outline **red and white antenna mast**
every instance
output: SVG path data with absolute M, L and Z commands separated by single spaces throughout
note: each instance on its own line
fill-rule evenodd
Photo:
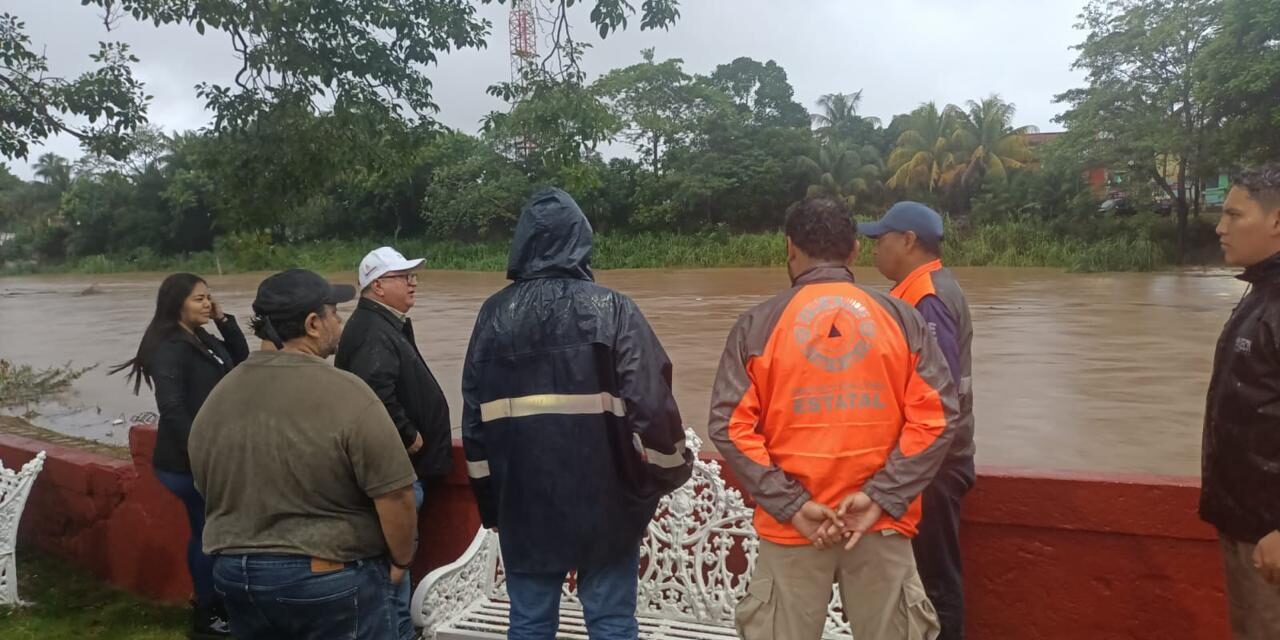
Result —
M 534 0 L 512 0 L 509 19 L 510 53 L 511 75 L 513 83 L 521 81 L 525 69 L 537 63 L 537 21 L 536 6 Z
M 537 38 L 538 30 L 535 0 L 512 0 L 509 19 L 511 82 L 518 86 L 525 81 L 525 71 L 532 68 L 537 64 Z M 527 159 L 537 146 L 528 135 L 521 135 L 515 142 L 513 151 L 518 158 Z M 524 98 L 517 98 L 517 103 Z

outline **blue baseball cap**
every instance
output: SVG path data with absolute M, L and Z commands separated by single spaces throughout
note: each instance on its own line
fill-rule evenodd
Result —
M 922 203 L 911 201 L 902 201 L 893 205 L 879 221 L 858 224 L 858 232 L 872 239 L 878 238 L 890 232 L 913 232 L 925 245 L 939 246 L 943 238 L 944 229 L 942 217 L 935 211 Z

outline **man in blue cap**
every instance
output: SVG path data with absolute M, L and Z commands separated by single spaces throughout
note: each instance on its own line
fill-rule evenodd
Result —
M 963 292 L 953 276 L 942 264 L 943 220 L 936 211 L 919 202 L 903 201 L 890 208 L 880 220 L 857 226 L 860 233 L 876 240 L 874 255 L 877 269 L 896 284 L 890 294 L 913 305 L 923 316 L 946 358 L 959 393 L 961 418 L 947 459 L 922 497 L 922 518 L 917 536 L 913 542 L 918 568 L 926 590 L 938 613 L 942 628 L 939 640 L 961 640 L 964 636 L 964 605 L 959 536 L 960 501 L 975 482 L 971 366 L 972 329 L 969 309 Z

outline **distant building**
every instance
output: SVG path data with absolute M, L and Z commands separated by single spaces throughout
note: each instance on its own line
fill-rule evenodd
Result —
M 1085 172 L 1085 177 L 1091 191 L 1096 198 L 1103 199 L 1108 198 L 1112 192 L 1126 192 L 1140 184 L 1146 183 L 1149 179 L 1136 177 L 1129 171 L 1122 168 L 1109 169 L 1104 166 L 1089 166 Z M 1203 205 L 1210 208 L 1220 207 L 1230 186 L 1229 176 L 1222 175 L 1202 181 L 1199 187 L 1199 194 Z M 1168 183 L 1176 186 L 1176 158 L 1170 155 L 1163 155 L 1157 158 L 1157 167 Z M 1025 135 L 1027 146 L 1033 150 L 1061 137 L 1066 132 L 1036 132 Z M 1194 178 L 1188 177 L 1187 189 L 1189 198 L 1195 197 Z M 1155 194 L 1158 199 L 1165 198 L 1163 192 L 1157 189 Z
M 1029 148 L 1034 149 L 1047 143 L 1057 139 L 1065 134 L 1065 132 L 1038 132 L 1025 134 L 1026 143 Z
M 1107 170 L 1101 166 L 1095 166 L 1086 168 L 1085 177 L 1088 185 L 1094 196 L 1100 199 L 1107 197 L 1109 189 L 1109 176 Z M 1064 136 L 1066 132 L 1040 132 L 1024 134 L 1028 148 L 1034 151 L 1040 147 Z

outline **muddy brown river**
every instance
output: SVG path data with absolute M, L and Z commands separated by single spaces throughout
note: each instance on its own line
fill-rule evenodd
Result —
M 1074 275 L 1052 270 L 978 268 L 955 270 L 970 300 L 975 330 L 973 353 L 979 463 L 1031 468 L 1183 474 L 1197 474 L 1204 398 L 1216 335 L 1245 286 L 1225 270 L 1148 274 Z M 106 368 L 130 357 L 151 314 L 161 274 L 0 278 L 0 358 L 41 366 L 99 364 L 75 384 L 74 391 L 55 401 L 3 410 L 11 415 L 31 414 L 33 422 L 65 433 L 113 443 L 127 442 L 127 421 L 136 414 L 155 409 L 151 395 L 132 396 L 122 376 L 107 377 Z M 686 423 L 704 433 L 711 385 L 726 333 L 739 313 L 788 285 L 781 269 L 717 269 L 713 270 L 628 270 L 598 273 L 599 281 L 633 296 L 651 321 L 674 362 L 677 398 Z M 506 283 L 499 273 L 423 272 L 413 317 L 420 347 L 447 392 L 455 423 L 459 416 L 461 363 L 480 302 Z M 246 329 L 250 301 L 263 273 L 208 278 L 215 295 Z M 885 289 L 889 284 L 868 268 L 854 271 L 863 283 Z M 354 274 L 335 274 L 333 279 L 354 282 Z

